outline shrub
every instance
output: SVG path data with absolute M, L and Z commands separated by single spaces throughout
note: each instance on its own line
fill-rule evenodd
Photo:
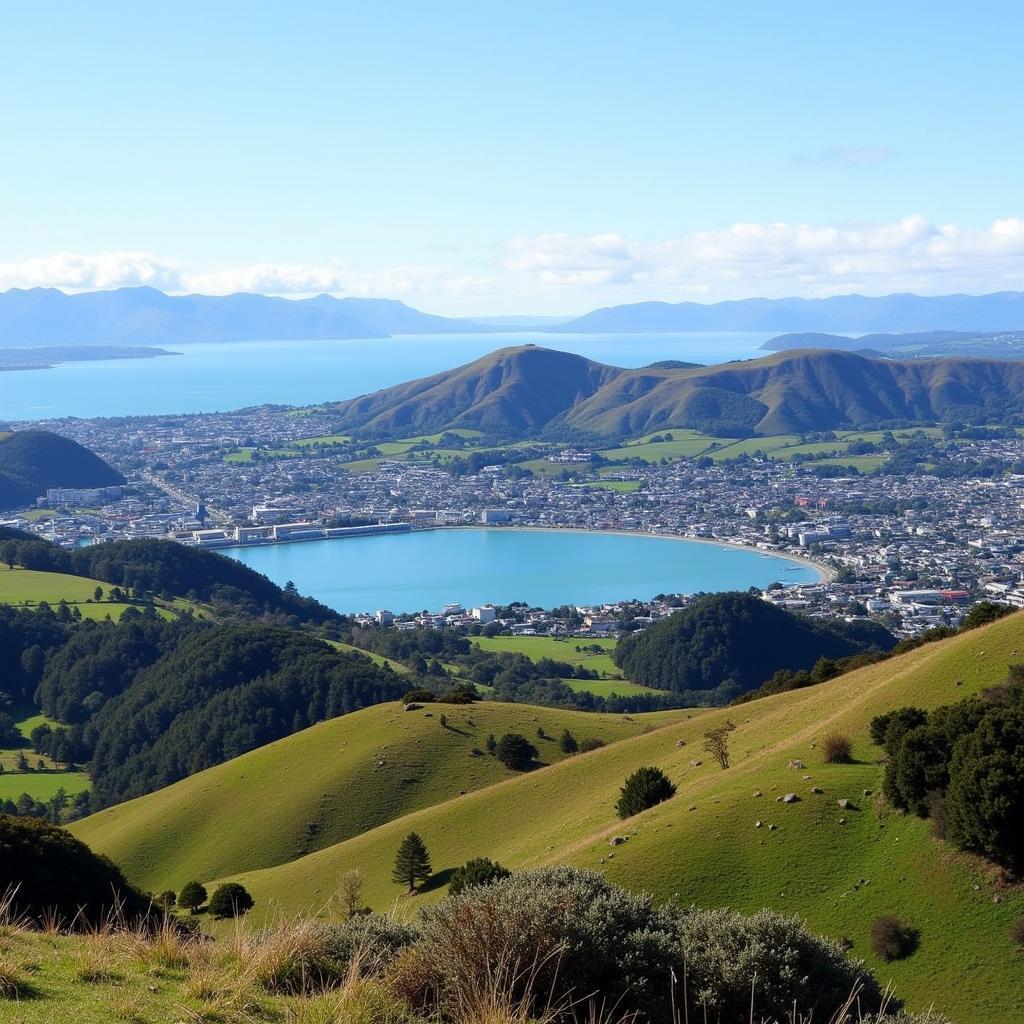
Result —
M 510 769 L 520 771 L 525 770 L 538 755 L 538 750 L 530 741 L 520 734 L 511 733 L 503 735 L 496 745 L 495 752 L 496 758 Z
M 877 1011 L 883 998 L 877 984 L 865 970 L 862 962 L 849 959 L 840 943 L 811 934 L 800 921 L 766 910 L 749 917 L 727 910 L 691 910 L 682 914 L 678 927 L 680 946 L 685 959 L 692 1002 L 690 1019 L 701 1019 L 693 1010 L 713 1010 L 713 1019 L 723 1021 L 748 1021 L 753 993 L 758 1020 L 791 1021 L 794 1004 L 799 1007 L 802 1019 L 829 1021 L 844 1003 L 859 980 L 864 984 L 859 998 L 864 1012 Z
M 577 752 L 579 749 L 579 744 L 571 732 L 566 728 L 562 733 L 559 742 L 560 749 L 563 753 L 570 754 Z
M 454 896 L 470 886 L 481 885 L 487 885 L 510 876 L 511 872 L 503 866 L 487 858 L 475 858 L 468 861 L 453 873 L 449 886 L 449 895 Z
M 214 917 L 220 919 L 237 917 L 244 914 L 254 906 L 254 900 L 247 890 L 240 883 L 229 882 L 221 885 L 216 889 L 210 899 L 209 910 Z
M 583 740 L 580 744 L 579 748 L 580 752 L 589 752 L 606 746 L 606 742 L 602 739 L 598 737 L 593 737 Z
M 620 818 L 628 818 L 670 798 L 676 793 L 676 787 L 661 770 L 655 767 L 641 767 L 630 775 L 621 789 L 619 798 L 616 804 L 616 812 Z
M 203 885 L 196 881 L 192 881 L 183 886 L 178 896 L 177 901 L 178 905 L 194 914 L 207 900 L 207 891 Z
M 848 736 L 836 733 L 826 735 L 822 742 L 824 760 L 830 764 L 847 764 L 851 762 L 853 746 L 852 741 Z
M 655 907 L 648 896 L 627 893 L 593 872 L 564 867 L 521 872 L 486 886 L 471 887 L 422 912 L 422 938 L 397 965 L 395 984 L 413 1005 L 444 1016 L 465 1005 L 475 1005 L 488 985 L 499 983 L 507 990 L 502 994 L 515 1006 L 522 1004 L 522 1017 L 539 1016 L 548 1004 L 559 1006 L 596 992 L 623 1017 L 629 1010 L 658 1011 L 658 1016 L 669 1020 L 669 978 L 673 962 L 681 978 L 682 965 L 676 956 L 672 914 Z
M 429 703 L 436 701 L 436 696 L 432 691 L 424 689 L 415 689 L 403 695 L 401 702 L 405 704 L 414 703 Z
M 869 943 L 871 949 L 882 961 L 889 962 L 904 958 L 914 951 L 916 943 L 916 932 L 894 915 L 884 915 L 875 919 L 871 925 Z
M 354 917 L 341 925 L 329 926 L 326 930 L 326 945 L 331 959 L 346 976 L 352 964 L 357 963 L 361 976 L 378 976 L 390 967 L 400 953 L 415 942 L 419 936 L 419 929 L 415 925 L 400 921 L 389 915 L 365 914 Z
M 700 1019 L 703 1005 L 709 1021 L 744 1021 L 749 1018 L 751 993 L 755 994 L 757 1019 L 790 1020 L 793 1004 L 825 1021 L 842 1006 L 859 979 L 863 984 L 860 1003 L 865 1013 L 877 1011 L 882 998 L 878 986 L 859 962 L 849 960 L 837 943 L 811 935 L 800 922 L 766 911 L 749 918 L 726 910 L 706 911 L 656 907 L 648 896 L 624 891 L 594 872 L 560 867 L 518 873 L 490 885 L 468 889 L 423 912 L 422 938 L 395 964 L 394 985 L 414 1006 L 444 1019 L 475 1003 L 489 983 L 501 982 L 504 1005 L 515 1006 L 523 1020 L 546 1009 L 585 1001 L 592 994 L 620 1020 L 635 1014 L 652 1021 Z M 689 1013 L 682 1010 L 684 971 L 688 979 Z M 588 1017 L 584 1006 L 576 1019 Z
M 477 700 L 479 696 L 474 686 L 464 685 L 460 685 L 449 690 L 436 699 L 440 702 L 452 704 L 470 704 Z
M 1018 945 L 1024 947 L 1024 917 L 1020 917 L 1015 920 L 1011 926 L 1010 931 L 1011 940 Z

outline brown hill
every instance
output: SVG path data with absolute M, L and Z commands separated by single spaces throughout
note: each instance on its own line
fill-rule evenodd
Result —
M 1024 362 L 965 358 L 898 360 L 869 358 L 861 354 L 826 350 L 787 351 L 758 359 L 707 367 L 626 369 L 599 364 L 580 356 L 532 346 L 505 348 L 459 368 L 337 404 L 341 427 L 383 437 L 469 426 L 498 436 L 578 431 L 616 438 L 671 427 L 690 427 L 716 432 L 752 432 L 763 435 L 899 423 L 932 422 L 952 417 L 983 417 L 990 422 L 1006 422 L 1010 416 L 1024 413 Z

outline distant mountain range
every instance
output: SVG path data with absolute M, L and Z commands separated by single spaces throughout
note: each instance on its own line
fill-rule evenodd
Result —
M 909 357 L 972 356 L 994 358 L 1024 358 L 1024 331 L 977 332 L 973 331 L 929 331 L 921 332 L 871 334 L 854 337 L 814 332 L 791 333 L 772 338 L 761 346 L 762 350 L 775 351 L 812 348 L 825 348 L 847 351 L 872 352 Z
M 496 436 L 589 435 L 618 438 L 669 428 L 694 428 L 729 436 L 764 435 L 887 424 L 937 421 L 950 416 L 984 416 L 987 422 L 1005 422 L 1010 415 L 1024 413 L 1024 362 L 968 359 L 896 360 L 828 350 L 785 352 L 759 359 L 698 368 L 649 367 L 631 370 L 605 365 L 572 354 L 530 345 L 502 349 L 461 367 L 337 404 L 338 428 L 382 436 L 407 435 L 456 427 L 479 429 Z
M 163 342 L 212 342 L 223 341 L 381 338 L 398 333 L 430 334 L 493 331 L 494 327 L 422 313 L 400 302 L 381 299 L 339 298 L 323 295 L 298 301 L 245 293 L 226 296 L 169 296 L 152 288 L 140 287 L 68 295 L 56 289 L 12 289 L 0 295 L 0 346 L 41 346 L 79 344 L 139 344 Z
M 568 322 L 544 329 L 554 333 L 592 333 L 720 331 L 820 331 L 845 333 L 881 331 L 896 332 L 942 330 L 986 331 L 1024 330 L 1024 292 L 1003 292 L 980 296 L 960 295 L 925 297 L 905 293 L 873 298 L 854 294 L 821 299 L 782 298 L 774 299 L 755 298 L 711 304 L 648 302 L 599 309 Z
M 725 331 L 832 332 L 845 333 L 927 331 L 1024 331 L 1024 292 L 926 297 L 905 294 L 876 297 L 849 295 L 823 299 L 750 299 L 712 304 L 648 302 L 600 309 L 564 322 L 552 317 L 491 317 L 474 320 L 429 315 L 396 300 L 321 296 L 298 300 L 243 293 L 225 296 L 169 296 L 148 286 L 68 295 L 56 289 L 13 289 L 0 294 L 0 346 L 91 344 L 133 344 L 211 341 L 383 338 L 394 334 L 486 333 L 529 330 L 552 333 L 620 333 Z

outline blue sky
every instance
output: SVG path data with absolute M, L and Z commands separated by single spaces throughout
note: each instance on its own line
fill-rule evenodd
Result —
M 975 291 L 1024 288 L 1024 134 L 1020 130 L 1022 8 L 1011 3 L 623 3 L 585 2 L 186 3 L 153 7 L 103 1 L 9 7 L 0 38 L 0 286 L 44 284 L 73 289 L 146 282 L 173 290 L 389 295 L 438 313 L 565 313 L 641 299 L 710 301 L 747 295 Z

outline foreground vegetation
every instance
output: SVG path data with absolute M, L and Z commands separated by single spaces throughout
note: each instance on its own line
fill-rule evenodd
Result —
M 613 1024 L 697 1018 L 720 1024 L 750 1020 L 852 1024 L 869 1018 L 877 1024 L 944 1024 L 941 1015 L 890 1017 L 900 1003 L 836 943 L 813 936 L 798 921 L 766 912 L 748 918 L 729 912 L 655 906 L 650 899 L 625 892 L 594 873 L 561 868 L 506 876 L 470 886 L 408 924 L 387 916 L 357 914 L 337 923 L 294 918 L 257 931 L 244 922 L 215 943 L 200 938 L 171 918 L 131 927 L 113 916 L 81 935 L 39 930 L 8 911 L 0 922 L 0 1011 L 10 1010 L 4 1019 L 30 1024 L 70 1019 L 83 1023 L 179 1021 L 244 1024 L 257 1020 L 295 1024 L 520 1024 L 586 1020 Z
M 316 911 L 333 899 L 338 881 L 351 869 L 362 873 L 365 904 L 405 916 L 441 898 L 450 872 L 472 857 L 488 857 L 513 869 L 562 863 L 594 868 L 625 887 L 651 891 L 657 899 L 755 913 L 766 906 L 807 919 L 814 932 L 849 941 L 883 980 L 892 980 L 913 1009 L 938 1005 L 960 1024 L 1015 1019 L 1024 1009 L 1024 977 L 1010 928 L 1024 913 L 1024 893 L 990 863 L 957 853 L 930 834 L 929 822 L 896 812 L 880 799 L 883 751 L 872 741 L 868 726 L 876 715 L 909 704 L 931 709 L 1002 682 L 1024 646 L 1024 616 L 1015 615 L 815 686 L 771 696 L 747 705 L 678 718 L 639 735 L 411 813 L 350 839 L 285 864 L 203 881 L 210 886 L 228 878 L 241 882 L 256 898 L 255 916 Z M 675 796 L 623 823 L 614 808 L 625 779 L 641 766 L 657 767 L 677 786 Z M 411 830 L 424 837 L 437 883 L 410 898 L 390 878 L 395 851 Z M 890 963 L 870 950 L 872 922 L 892 913 L 917 932 L 915 953 Z M 705 732 L 729 720 L 737 727 L 729 733 L 730 767 L 723 771 L 703 749 Z M 822 743 L 832 732 L 851 737 L 850 762 L 826 762 Z M 89 838 L 97 850 L 109 849 L 99 828 Z M 970 976 L 970 991 L 958 980 Z M 779 803 L 790 792 L 799 799 Z

